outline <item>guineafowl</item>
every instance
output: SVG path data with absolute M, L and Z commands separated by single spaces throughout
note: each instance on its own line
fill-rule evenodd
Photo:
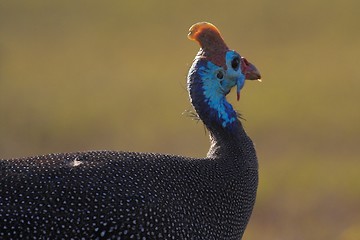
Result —
M 189 71 L 187 82 L 190 100 L 197 114 L 209 131 L 211 146 L 206 158 L 198 158 L 150 153 L 107 151 L 98 151 L 52 154 L 34 157 L 0 160 L 0 239 L 177 239 L 191 239 L 218 240 L 241 239 L 251 214 L 255 200 L 258 182 L 258 166 L 256 154 L 252 141 L 245 132 L 237 114 L 225 97 L 234 86 L 238 97 L 246 79 L 253 80 L 260 78 L 259 70 L 235 51 L 229 50 L 215 25 L 203 22 L 192 25 L 189 31 L 188 38 L 199 43 L 201 48 L 197 54 Z

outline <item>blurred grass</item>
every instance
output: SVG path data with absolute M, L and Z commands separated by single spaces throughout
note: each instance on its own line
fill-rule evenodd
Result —
M 243 90 L 240 104 L 234 101 L 234 93 L 230 94 L 229 99 L 246 117 L 244 125 L 256 144 L 260 163 L 260 184 L 255 212 L 243 239 L 360 239 L 360 151 L 358 146 L 360 142 L 359 78 L 360 34 L 358 30 L 360 2 L 355 0 L 335 1 L 268 1 L 187 1 L 174 2 L 158 1 L 46 1 L 42 0 L 26 1 L 0 0 L 0 158 L 6 158 L 66 151 L 105 149 L 162 152 L 194 156 L 204 156 L 208 148 L 208 141 L 202 126 L 181 115 L 186 109 L 191 109 L 185 88 L 187 71 L 199 47 L 186 39 L 189 26 L 198 21 L 210 21 L 219 27 L 230 47 L 237 50 L 260 69 L 263 76 L 263 83 L 248 82 Z

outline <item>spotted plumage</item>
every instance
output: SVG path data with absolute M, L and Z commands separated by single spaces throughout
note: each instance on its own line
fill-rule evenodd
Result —
M 256 154 L 251 140 L 246 134 L 231 105 L 226 101 L 225 96 L 236 84 L 240 90 L 248 73 L 261 77 L 251 64 L 244 72 L 240 55 L 233 51 L 226 50 L 224 62 L 226 68 L 210 61 L 216 51 L 204 54 L 205 49 L 201 48 L 200 52 L 195 59 L 188 76 L 188 87 L 191 101 L 198 115 L 210 132 L 211 146 L 207 157 L 198 159 L 180 156 L 147 153 L 100 151 L 56 154 L 17 159 L 0 160 L 0 239 L 171 239 L 202 239 L 206 240 L 241 239 L 254 205 L 257 186 L 257 163 Z M 199 26 L 211 35 L 220 35 L 217 29 L 206 23 L 201 23 L 190 28 L 190 34 Z M 207 37 L 198 38 L 201 34 L 201 30 L 197 29 L 197 40 L 201 42 Z M 238 58 L 240 64 L 232 66 L 234 58 Z

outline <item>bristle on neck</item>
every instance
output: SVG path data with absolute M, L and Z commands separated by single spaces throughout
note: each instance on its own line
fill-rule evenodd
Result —
M 225 67 L 225 54 L 229 49 L 225 43 L 221 35 L 219 30 L 212 24 L 207 22 L 200 22 L 191 26 L 189 30 L 188 38 L 195 41 L 199 43 L 202 51 L 201 55 L 211 61 L 216 65 Z

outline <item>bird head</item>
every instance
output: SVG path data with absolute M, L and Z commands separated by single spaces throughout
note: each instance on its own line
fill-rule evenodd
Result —
M 190 27 L 188 37 L 191 40 L 198 42 L 201 48 L 195 60 L 205 60 L 207 63 L 203 72 L 204 77 L 208 79 L 212 83 L 204 83 L 208 85 L 211 84 L 216 91 L 221 92 L 225 95 L 235 86 L 237 86 L 237 101 L 240 97 L 240 91 L 244 85 L 245 80 L 261 80 L 261 75 L 254 65 L 249 62 L 237 52 L 229 49 L 225 43 L 218 29 L 213 24 L 205 22 L 201 22 L 195 24 Z

